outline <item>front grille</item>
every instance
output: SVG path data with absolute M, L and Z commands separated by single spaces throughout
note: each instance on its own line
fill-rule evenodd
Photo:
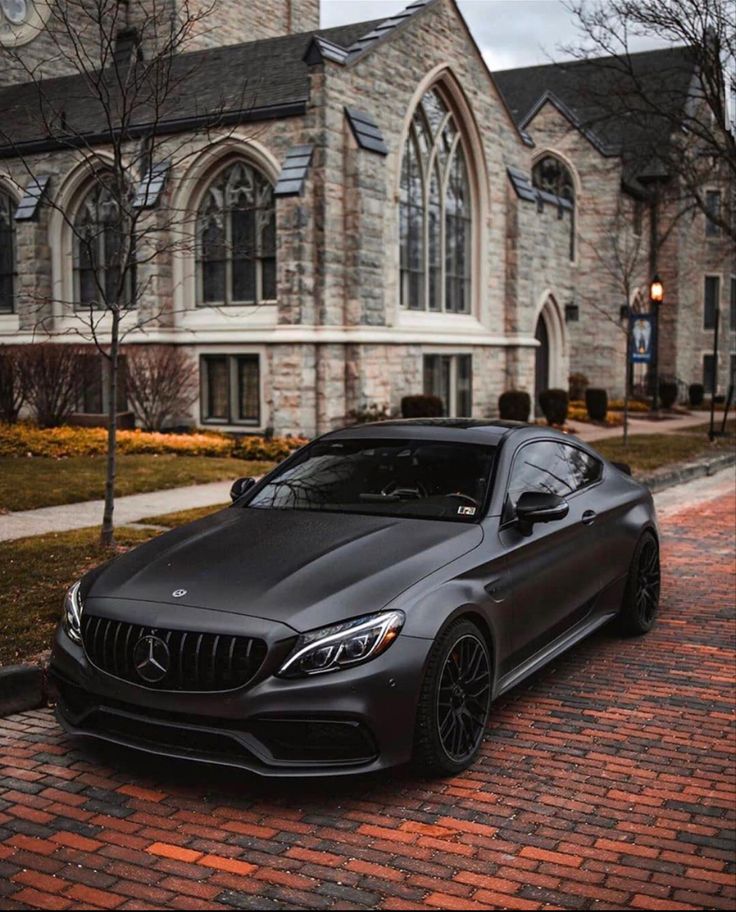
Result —
M 154 628 L 99 617 L 85 613 L 82 617 L 83 642 L 89 660 L 99 669 L 133 683 L 156 689 L 194 692 L 228 690 L 244 686 L 255 676 L 265 657 L 267 648 L 263 640 L 247 637 Z M 141 645 L 136 656 L 136 647 L 147 637 L 153 637 L 166 643 L 166 650 L 160 650 L 156 657 L 158 664 L 165 669 L 165 674 L 158 670 L 158 665 L 152 668 L 153 674 L 146 668 L 139 670 L 141 654 L 146 652 L 147 643 Z

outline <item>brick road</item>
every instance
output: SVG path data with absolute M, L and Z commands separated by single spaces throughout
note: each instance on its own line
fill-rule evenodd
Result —
M 736 889 L 734 845 L 735 798 L 733 497 L 725 497 L 665 520 L 663 615 L 648 639 L 623 641 L 607 629 L 530 680 L 496 705 L 480 764 L 455 781 L 417 782 L 407 772 L 356 781 L 319 784 L 269 783 L 234 774 L 71 745 L 45 710 L 0 721 L 0 908 L 355 908 L 414 909 L 639 908 L 654 909 L 733 908 Z

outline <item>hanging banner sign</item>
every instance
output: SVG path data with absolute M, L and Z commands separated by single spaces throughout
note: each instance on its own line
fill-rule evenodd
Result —
M 654 340 L 653 318 L 651 314 L 633 314 L 629 317 L 631 342 L 630 349 L 632 363 L 650 363 L 652 359 Z

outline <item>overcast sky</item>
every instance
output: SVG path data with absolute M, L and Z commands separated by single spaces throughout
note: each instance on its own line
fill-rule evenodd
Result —
M 493 70 L 532 65 L 561 59 L 560 46 L 575 43 L 576 35 L 571 16 L 560 0 L 459 0 L 459 7 L 485 57 L 487 65 Z M 388 17 L 410 4 L 411 0 L 321 0 L 321 25 L 325 27 L 366 20 Z M 630 41 L 630 51 L 645 50 L 662 44 L 640 39 Z

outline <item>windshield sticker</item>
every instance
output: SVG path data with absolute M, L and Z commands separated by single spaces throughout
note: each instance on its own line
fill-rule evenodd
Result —
M 457 512 L 459 515 L 463 515 L 474 516 L 476 512 L 476 508 L 471 506 L 459 506 Z

